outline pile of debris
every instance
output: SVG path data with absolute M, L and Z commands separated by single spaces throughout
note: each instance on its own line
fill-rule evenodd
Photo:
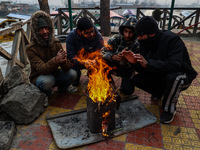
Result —
M 14 66 L 9 74 L 6 75 L 0 82 L 0 149 L 9 149 L 10 146 L 12 142 L 12 138 L 14 134 L 15 126 L 15 124 L 29 124 L 35 120 L 44 110 L 45 105 L 48 100 L 46 95 L 40 91 L 37 87 L 30 83 L 29 78 L 29 72 L 27 72 L 27 68 L 22 69 L 18 66 Z

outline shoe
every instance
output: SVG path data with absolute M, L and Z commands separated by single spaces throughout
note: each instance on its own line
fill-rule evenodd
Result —
M 157 97 L 159 96 L 152 95 L 151 98 L 151 100 L 156 101 L 162 100 L 160 99 L 163 97 Z
M 172 122 L 176 113 L 176 111 L 173 113 L 165 112 L 165 111 L 161 114 L 160 118 L 160 122 L 163 123 L 167 124 Z
M 76 92 L 78 89 L 76 86 L 71 85 L 69 86 L 68 87 L 66 91 L 72 93 Z

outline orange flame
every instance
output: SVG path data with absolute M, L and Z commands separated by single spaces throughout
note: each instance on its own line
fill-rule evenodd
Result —
M 106 137 L 109 137 L 109 135 L 107 131 L 108 131 L 108 126 L 110 121 L 109 117 L 110 113 L 110 111 L 106 112 L 102 115 L 102 135 Z
M 88 69 L 89 81 L 87 88 L 89 95 L 89 97 L 94 101 L 92 102 L 104 104 L 105 103 L 111 103 L 114 99 L 113 89 L 110 86 L 108 77 L 109 71 L 113 69 L 112 67 L 108 66 L 106 62 L 103 60 L 102 56 L 99 51 L 97 51 L 90 53 L 84 51 L 84 49 L 81 49 L 76 58 L 80 63 L 84 64 L 87 69 Z

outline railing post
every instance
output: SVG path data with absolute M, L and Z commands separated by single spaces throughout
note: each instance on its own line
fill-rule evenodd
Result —
M 164 8 L 163 13 L 164 11 L 163 22 L 162 30 L 165 30 L 165 26 L 167 18 L 167 10 L 168 9 Z
M 26 34 L 29 40 L 30 42 L 31 40 L 31 31 L 30 22 L 28 22 L 27 25 Z
M 175 0 L 172 0 L 171 4 L 170 13 L 168 26 L 168 30 L 172 29 L 171 28 L 171 24 L 173 13 L 174 6 Z
M 0 67 L 0 83 L 3 78 L 3 75 Z
M 13 41 L 12 49 L 11 56 L 12 54 L 12 59 L 8 61 L 8 64 L 6 70 L 6 74 L 8 74 L 13 66 L 15 65 L 15 60 L 17 57 L 17 56 L 19 49 L 21 40 L 21 36 L 22 34 L 20 29 L 18 30 L 16 30 L 15 33 Z
M 196 10 L 195 23 L 193 24 L 197 24 L 194 26 L 193 32 L 193 35 L 196 34 L 198 26 L 200 13 L 200 9 L 198 9 Z
M 136 19 L 139 20 L 140 14 L 140 8 L 137 8 L 137 10 Z
M 83 9 L 83 17 L 87 17 L 87 14 L 84 8 Z
M 19 52 L 20 60 L 24 65 L 26 65 L 28 61 L 28 58 L 26 54 L 25 47 L 25 43 L 24 36 L 22 33 L 21 38 L 21 40 L 19 48 Z
M 58 22 L 57 29 L 58 35 L 61 35 L 62 33 L 62 15 L 60 7 L 58 10 Z
M 71 0 L 68 0 L 69 11 L 69 15 L 70 27 L 70 31 L 74 30 L 73 29 L 73 24 L 72 13 Z

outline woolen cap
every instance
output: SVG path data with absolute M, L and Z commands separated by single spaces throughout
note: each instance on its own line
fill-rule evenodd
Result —
M 44 16 L 43 18 L 42 16 L 38 18 L 38 28 L 44 27 L 48 27 L 48 25 L 45 19 L 44 20 Z
M 139 20 L 136 25 L 135 30 L 138 36 L 139 35 L 148 34 L 152 34 L 157 32 L 159 31 L 157 22 L 156 22 L 154 18 L 149 16 L 145 16 Z

